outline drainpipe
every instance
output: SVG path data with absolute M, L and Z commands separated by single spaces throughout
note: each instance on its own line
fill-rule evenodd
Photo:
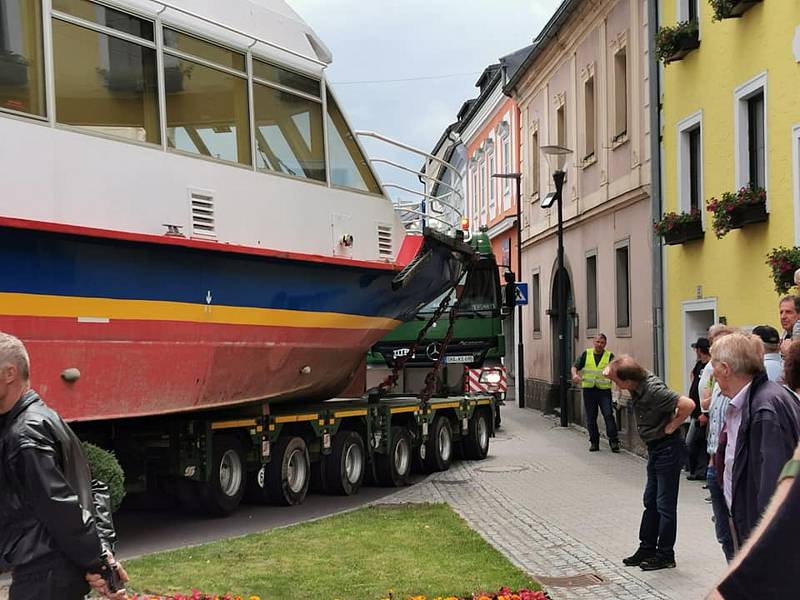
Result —
M 651 209 L 653 222 L 661 219 L 663 209 L 662 186 L 661 139 L 661 104 L 660 65 L 654 50 L 654 43 L 659 25 L 659 0 L 648 0 L 649 86 L 650 97 L 651 189 Z M 660 236 L 652 235 L 652 293 L 653 347 L 653 364 L 655 373 L 663 379 L 665 375 L 664 342 L 664 290 L 663 247 Z

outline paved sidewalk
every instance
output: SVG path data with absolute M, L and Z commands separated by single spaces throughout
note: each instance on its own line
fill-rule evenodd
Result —
M 726 565 L 714 535 L 710 505 L 704 502 L 705 492 L 699 482 L 689 482 L 682 477 L 678 513 L 677 568 L 647 573 L 636 567 L 623 567 L 621 559 L 636 550 L 645 476 L 645 460 L 629 453 L 612 454 L 605 443 L 598 453 L 589 453 L 587 436 L 578 430 L 559 428 L 556 422 L 536 411 L 506 406 L 503 410 L 503 428 L 491 442 L 489 458 L 482 462 L 460 462 L 446 472 L 434 475 L 423 483 L 404 489 L 381 502 L 447 502 L 467 520 L 472 527 L 516 564 L 536 578 L 599 575 L 603 583 L 568 587 L 559 582 L 546 586 L 554 599 L 665 599 L 684 600 L 704 597 Z

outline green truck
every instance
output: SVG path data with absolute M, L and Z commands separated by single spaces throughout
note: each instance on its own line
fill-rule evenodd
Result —
M 470 243 L 476 251 L 476 260 L 458 286 L 463 288 L 461 301 L 454 319 L 450 341 L 444 348 L 443 343 L 451 324 L 449 309 L 429 328 L 424 338 L 412 349 L 421 331 L 428 323 L 445 297 L 439 297 L 421 309 L 414 320 L 401 325 L 373 346 L 367 357 L 367 388 L 376 386 L 383 382 L 396 366 L 402 366 L 392 393 L 417 394 L 423 389 L 427 375 L 435 361 L 443 355 L 442 368 L 432 394 L 443 396 L 471 393 L 491 394 L 496 400 L 495 428 L 500 425 L 499 406 L 504 401 L 507 388 L 506 373 L 501 360 L 505 352 L 503 320 L 507 313 L 503 303 L 499 269 L 487 233 L 481 232 L 472 236 Z M 449 291 L 452 306 L 457 291 Z

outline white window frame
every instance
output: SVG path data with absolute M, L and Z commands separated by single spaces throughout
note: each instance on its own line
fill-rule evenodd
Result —
M 600 303 L 598 261 L 598 249 L 596 247 L 585 252 L 584 261 L 585 272 L 586 302 L 586 338 L 593 338 L 599 333 L 600 327 Z M 595 310 L 596 322 L 594 327 L 590 327 L 589 318 L 590 307 L 589 302 L 589 292 L 590 288 L 588 284 L 588 262 L 590 258 L 595 258 L 595 287 L 594 291 L 595 301 Z
M 530 181 L 531 191 L 530 189 L 531 200 L 533 203 L 537 202 L 540 194 L 541 178 L 541 158 L 540 154 L 541 150 L 541 144 L 538 119 L 531 124 L 529 135 L 530 143 L 529 145 L 530 149 L 529 153 L 531 158 L 530 165 L 531 176 Z M 533 143 L 534 135 L 536 138 L 536 144 Z
M 631 85 L 630 76 L 630 57 L 628 52 L 627 35 L 623 35 L 612 48 L 612 54 L 610 63 L 612 79 L 609 83 L 612 98 L 611 105 L 611 121 L 612 125 L 611 138 L 611 144 L 613 150 L 625 143 L 630 136 L 631 113 L 630 92 Z M 618 118 L 618 97 L 617 82 L 618 78 L 617 65 L 617 56 L 621 53 L 625 53 L 625 66 L 624 81 L 625 85 L 624 96 L 625 105 L 624 110 L 625 124 L 622 132 Z
M 541 294 L 541 273 L 539 267 L 534 267 L 531 272 L 531 288 L 534 288 L 533 284 L 534 278 L 538 277 L 538 285 L 534 295 L 534 289 L 530 290 L 531 296 L 529 302 L 531 313 L 531 333 L 533 339 L 542 339 L 542 317 Z M 535 322 L 537 319 L 539 323 L 539 329 L 535 329 Z
M 689 16 L 689 12 L 688 8 L 691 1 L 696 3 L 698 19 L 698 26 L 700 19 L 700 13 L 701 3 L 697 0 L 677 0 L 676 6 L 676 10 L 677 20 L 680 22 L 688 20 Z
M 512 166 L 511 168 L 512 160 L 511 151 L 510 134 L 507 133 L 502 136 L 501 141 L 503 168 L 503 173 L 507 174 L 511 172 Z M 511 184 L 511 180 L 507 177 L 503 182 L 503 197 L 509 202 L 504 202 L 504 208 L 506 209 L 510 208 Z
M 703 224 L 705 219 L 703 207 L 704 173 L 703 111 L 702 109 L 680 120 L 677 126 L 677 172 L 678 212 L 689 212 L 691 203 L 690 160 L 690 145 L 689 132 L 697 128 L 700 128 L 700 180 L 701 200 L 700 204 L 701 220 Z
M 748 105 L 746 101 L 763 90 L 764 102 L 764 146 L 765 150 L 764 165 L 764 173 L 765 183 L 764 188 L 768 193 L 769 175 L 769 157 L 768 120 L 769 111 L 768 94 L 768 73 L 764 71 L 736 88 L 734 92 L 734 115 L 735 127 L 734 146 L 735 168 L 735 188 L 739 189 L 749 183 Z M 769 196 L 767 192 L 767 207 L 769 207 Z
M 795 235 L 795 245 L 800 245 L 800 123 L 793 127 L 791 139 L 792 141 L 793 178 L 793 194 Z

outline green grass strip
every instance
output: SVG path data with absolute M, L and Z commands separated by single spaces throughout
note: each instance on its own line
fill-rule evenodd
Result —
M 368 600 L 386 598 L 391 590 L 395 599 L 415 595 L 435 596 L 464 595 L 481 590 L 497 591 L 500 587 L 540 589 L 531 579 L 487 543 L 445 504 L 374 506 L 312 522 L 184 549 L 154 554 L 127 562 L 126 567 L 131 578 L 128 590 L 155 594 L 186 593 L 193 588 L 212 594 L 234 593 L 243 596 L 258 595 L 263 600 L 302 598 L 326 600 Z

